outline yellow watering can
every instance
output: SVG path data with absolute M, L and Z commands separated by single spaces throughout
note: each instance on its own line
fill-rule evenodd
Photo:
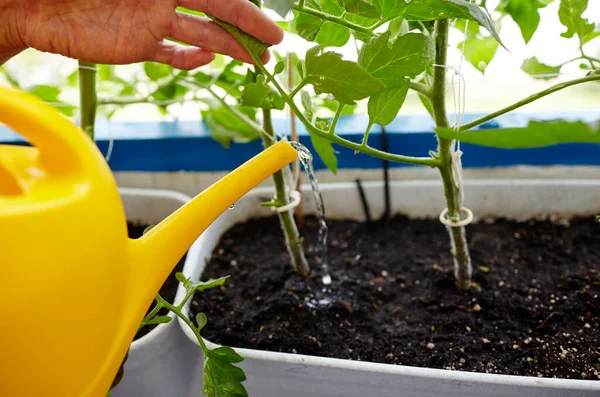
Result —
M 9 397 L 105 397 L 148 307 L 177 262 L 203 231 L 233 203 L 272 174 L 296 159 L 297 153 L 287 142 L 280 142 L 245 163 L 181 208 L 137 241 L 128 239 L 125 214 L 115 181 L 108 166 L 95 144 L 74 125 L 51 107 L 24 93 L 0 87 L 0 121 L 29 140 L 33 147 L 0 145 L 0 379 L 0 395 Z

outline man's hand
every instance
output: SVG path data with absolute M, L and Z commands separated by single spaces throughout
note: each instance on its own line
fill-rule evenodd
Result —
M 242 46 L 221 28 L 207 18 L 194 16 L 176 11 L 177 6 L 209 14 L 233 25 L 268 44 L 279 44 L 283 38 L 283 30 L 248 0 L 0 0 L 0 25 L 4 25 L 5 43 L 0 43 L 0 49 L 9 45 L 8 56 L 0 53 L 0 60 L 29 47 L 45 52 L 55 53 L 83 61 L 104 64 L 127 64 L 145 61 L 152 61 L 168 64 L 179 69 L 189 70 L 211 62 L 217 52 L 252 64 L 252 59 Z M 168 42 L 167 37 L 190 45 L 186 46 Z M 262 60 L 268 60 L 268 51 Z

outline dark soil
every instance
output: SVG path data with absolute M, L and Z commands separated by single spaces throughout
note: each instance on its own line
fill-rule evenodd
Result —
M 291 273 L 277 218 L 255 220 L 233 227 L 223 238 L 202 278 L 206 279 L 232 275 L 223 287 L 197 293 L 192 302 L 192 316 L 201 311 L 207 314 L 210 323 L 203 329 L 204 336 L 214 342 L 231 346 L 373 362 L 468 371 L 534 376 L 598 380 L 600 370 L 600 227 L 593 217 L 573 220 L 568 225 L 545 222 L 517 223 L 503 220 L 471 225 L 468 230 L 474 268 L 474 287 L 467 294 L 455 291 L 447 231 L 436 221 L 415 221 L 398 216 L 390 221 L 372 226 L 348 221 L 329 221 L 328 257 L 332 284 L 323 285 L 323 271 L 318 267 L 309 280 Z M 308 218 L 304 232 L 309 261 L 315 264 L 316 220 Z
M 177 272 L 182 272 L 185 261 L 186 255 L 184 255 L 161 288 L 159 294 L 168 302 L 172 302 L 174 301 L 179 283 L 175 276 Z M 142 236 L 144 231 L 149 225 L 135 225 L 128 223 L 128 232 L 130 238 L 136 239 Z M 157 326 L 155 325 L 143 327 L 136 335 L 134 340 L 136 340 L 147 334 Z M 163 309 L 157 314 L 163 316 L 168 314 L 168 310 Z M 153 301 L 146 313 L 147 315 L 155 305 Z M 152 263 L 147 265 L 151 267 Z

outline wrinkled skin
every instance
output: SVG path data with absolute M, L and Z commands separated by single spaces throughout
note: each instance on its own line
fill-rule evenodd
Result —
M 251 64 L 252 60 L 243 47 L 227 33 L 207 18 L 194 16 L 176 11 L 177 6 L 209 14 L 237 26 L 247 33 L 269 44 L 278 44 L 283 38 L 283 30 L 248 0 L 0 0 L 0 64 L 26 48 L 34 48 L 40 51 L 58 54 L 84 61 L 105 64 L 127 64 L 145 61 L 152 61 L 168 64 L 179 69 L 189 70 L 212 62 L 215 53 L 224 54 Z M 185 46 L 166 41 L 167 37 L 190 45 Z M 268 51 L 262 60 L 268 60 Z

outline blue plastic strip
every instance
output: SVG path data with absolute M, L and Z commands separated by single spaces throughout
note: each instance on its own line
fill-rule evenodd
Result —
M 162 171 L 225 171 L 233 169 L 262 150 L 261 141 L 242 144 L 233 143 L 229 148 L 225 148 L 212 139 L 209 130 L 203 121 L 163 122 L 108 122 L 104 120 L 97 123 L 97 144 L 103 153 L 107 152 L 110 136 L 115 142 L 109 164 L 113 171 L 157 172 Z M 600 165 L 600 146 L 593 144 L 566 144 L 534 149 L 498 149 L 462 144 L 464 167 L 501 167 L 521 165 L 546 166 L 551 165 Z M 435 150 L 437 145 L 433 130 L 433 120 L 427 115 L 398 116 L 386 129 L 388 140 L 388 151 L 413 156 L 427 156 L 430 150 Z M 600 118 L 599 112 L 549 112 L 545 113 L 514 113 L 500 117 L 479 127 L 486 129 L 524 127 L 531 120 L 580 120 L 592 123 Z M 335 145 L 338 155 L 338 169 L 376 169 L 382 167 L 382 161 Z M 338 135 L 356 142 L 360 142 L 368 122 L 367 116 L 349 116 L 340 118 L 337 130 Z M 6 128 L 0 127 L 0 143 L 25 144 L 21 138 Z M 371 132 L 369 142 L 372 147 L 381 148 L 381 128 L 377 127 Z M 309 136 L 301 123 L 298 122 L 300 141 L 314 152 Z M 275 120 L 275 130 L 283 134 L 289 134 L 289 120 Z M 465 115 L 464 124 L 477 118 L 480 114 Z M 324 164 L 316 158 L 315 169 L 325 169 Z M 392 168 L 411 166 L 398 163 L 389 163 Z

